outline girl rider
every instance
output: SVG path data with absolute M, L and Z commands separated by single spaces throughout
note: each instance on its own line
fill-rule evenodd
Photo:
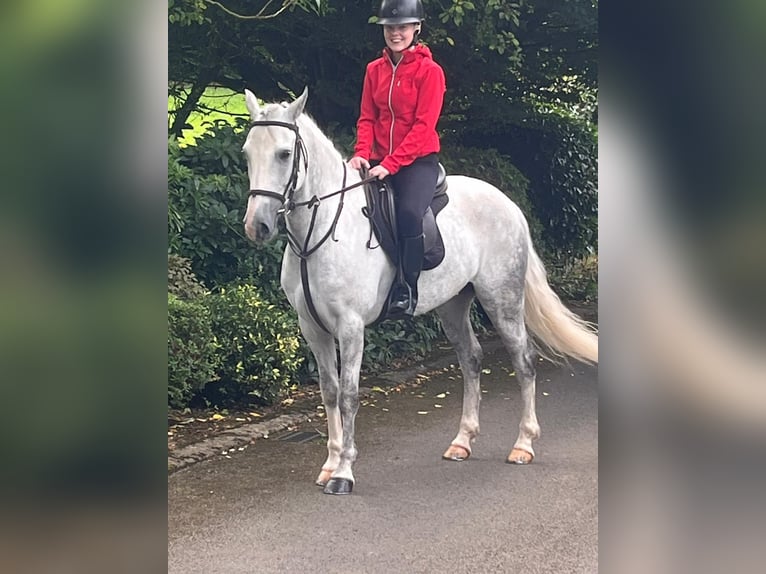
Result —
M 400 249 L 400 263 L 404 280 L 394 287 L 389 309 L 391 314 L 413 315 L 417 302 L 417 283 L 423 261 L 423 233 L 422 220 L 435 192 L 440 146 L 436 125 L 440 115 L 445 91 L 445 78 L 443 70 L 433 59 L 429 48 L 417 42 L 424 16 L 421 0 L 382 0 L 377 24 L 382 25 L 386 46 L 381 56 L 368 64 L 364 80 L 354 155 L 348 162 L 352 169 L 369 168 L 369 175 L 380 178 L 390 177 L 394 186 Z

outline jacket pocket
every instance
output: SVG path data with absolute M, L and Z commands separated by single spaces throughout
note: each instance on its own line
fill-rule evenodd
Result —
M 418 90 L 412 78 L 405 77 L 396 79 L 392 94 L 392 102 L 394 110 L 398 117 L 405 119 L 411 119 L 414 115 L 417 106 Z

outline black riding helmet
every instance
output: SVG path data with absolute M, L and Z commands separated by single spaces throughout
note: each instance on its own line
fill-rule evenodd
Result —
M 382 25 L 394 25 L 412 23 L 419 23 L 425 19 L 424 9 L 421 0 L 382 0 L 378 16 L 377 24 Z

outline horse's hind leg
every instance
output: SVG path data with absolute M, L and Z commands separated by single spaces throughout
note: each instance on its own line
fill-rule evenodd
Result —
M 475 335 L 470 322 L 470 310 L 474 295 L 472 287 L 467 286 L 454 298 L 436 309 L 444 331 L 456 351 L 463 376 L 464 384 L 463 409 L 458 434 L 442 457 L 447 460 L 462 461 L 471 455 L 471 444 L 479 433 L 480 374 L 482 355 L 482 350 Z
M 534 361 L 535 355 L 529 341 L 524 319 L 524 307 L 523 290 L 510 290 L 494 289 L 485 291 L 477 289 L 477 295 L 509 353 L 520 385 L 523 408 L 518 437 L 511 452 L 505 462 L 516 464 L 528 464 L 535 458 L 532 442 L 540 436 L 540 428 L 536 417 L 535 404 L 536 371 Z
M 342 445 L 342 434 L 341 419 L 338 401 L 339 395 L 339 387 L 335 341 L 333 336 L 319 329 L 310 321 L 299 319 L 302 333 L 308 342 L 317 363 L 320 388 L 328 425 L 328 439 L 327 444 L 328 456 L 316 480 L 316 484 L 324 487 L 339 464 Z

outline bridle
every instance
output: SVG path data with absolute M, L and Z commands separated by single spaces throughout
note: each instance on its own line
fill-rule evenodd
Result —
M 293 252 L 300 260 L 301 277 L 307 304 L 310 312 L 315 321 L 324 331 L 329 332 L 319 317 L 310 294 L 307 266 L 307 258 L 323 245 L 331 236 L 335 242 L 334 233 L 343 208 L 345 192 L 354 188 L 359 187 L 378 179 L 374 177 L 368 177 L 347 187 L 347 168 L 345 162 L 341 162 L 343 167 L 343 182 L 340 190 L 321 196 L 314 195 L 307 201 L 295 202 L 293 198 L 298 188 L 298 175 L 301 159 L 304 163 L 304 171 L 308 172 L 308 158 L 305 145 L 300 135 L 298 125 L 274 120 L 259 120 L 250 122 L 250 128 L 261 126 L 274 126 L 286 128 L 294 132 L 295 136 L 295 141 L 293 149 L 293 163 L 290 174 L 284 189 L 281 193 L 270 190 L 260 189 L 249 189 L 248 197 L 264 196 L 281 201 L 282 206 L 277 213 L 286 217 L 297 208 L 305 206 L 313 211 L 308 230 L 302 246 L 296 236 L 286 227 L 286 232 L 289 246 Z M 309 246 L 313 233 L 317 215 L 317 209 L 322 201 L 336 195 L 341 195 L 334 219 L 327 232 L 311 248 Z
M 286 213 L 293 210 L 296 206 L 292 200 L 297 188 L 299 167 L 301 159 L 303 159 L 305 171 L 308 167 L 308 159 L 303 139 L 301 138 L 297 124 L 290 123 L 272 120 L 260 120 L 250 122 L 250 128 L 258 126 L 276 126 L 286 128 L 295 133 L 295 141 L 293 149 L 293 162 L 290 175 L 282 193 L 275 192 L 270 190 L 254 189 L 249 190 L 249 197 L 260 196 L 258 195 L 274 198 L 281 201 Z

